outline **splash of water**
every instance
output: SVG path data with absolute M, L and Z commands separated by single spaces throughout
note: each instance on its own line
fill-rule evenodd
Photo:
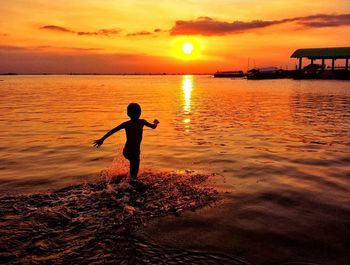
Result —
M 0 198 L 0 262 L 18 263 L 39 263 L 52 262 L 56 263 L 107 262 L 123 263 L 133 259 L 141 261 L 147 260 L 151 263 L 158 263 L 165 260 L 172 261 L 179 260 L 179 250 L 166 249 L 149 240 L 141 239 L 136 236 L 134 232 L 150 219 L 171 214 L 178 215 L 187 210 L 194 210 L 216 202 L 219 194 L 213 189 L 204 185 L 209 176 L 201 174 L 187 173 L 180 174 L 171 172 L 163 173 L 145 172 L 140 175 L 138 182 L 131 185 L 127 182 L 126 175 L 113 175 L 117 169 L 113 166 L 102 173 L 99 181 L 72 186 L 51 193 L 16 196 L 8 196 Z M 182 253 L 184 260 L 191 257 L 195 260 L 226 260 L 228 264 L 245 264 L 235 259 L 217 254 L 201 254 L 188 251 Z

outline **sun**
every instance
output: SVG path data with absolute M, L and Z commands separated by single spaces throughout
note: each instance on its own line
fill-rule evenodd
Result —
M 172 39 L 171 42 L 172 49 L 171 52 L 172 57 L 173 57 L 180 60 L 187 61 L 191 61 L 198 60 L 203 58 L 203 50 L 205 45 L 204 40 L 197 36 L 196 37 L 190 36 L 179 36 Z
M 193 49 L 193 45 L 189 42 L 185 42 L 182 46 L 182 50 L 185 54 L 189 54 L 188 55 L 192 53 Z

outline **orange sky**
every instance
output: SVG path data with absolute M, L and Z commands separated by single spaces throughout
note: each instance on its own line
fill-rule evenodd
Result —
M 263 1 L 253 0 L 185 0 L 181 1 L 161 0 L 60 0 L 56 1 L 38 0 L 12 0 L 2 2 L 0 6 L 0 73 L 10 72 L 31 73 L 67 73 L 71 72 L 88 73 L 209 73 L 219 70 L 246 70 L 249 62 L 249 67 L 278 66 L 293 68 L 296 62 L 288 56 L 297 48 L 350 46 L 350 0 L 284 0 L 267 0 Z M 185 55 L 181 49 L 181 45 L 188 40 L 194 45 L 193 54 Z

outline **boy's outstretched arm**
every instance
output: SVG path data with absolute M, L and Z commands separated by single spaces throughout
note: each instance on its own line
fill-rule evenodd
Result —
M 121 124 L 116 127 L 112 129 L 108 132 L 101 138 L 97 140 L 93 141 L 93 145 L 98 148 L 99 147 L 103 144 L 104 140 L 118 131 L 124 128 L 125 128 L 125 123 L 123 123 Z
M 155 129 L 160 122 L 156 119 L 153 121 L 153 124 L 150 123 L 145 120 L 144 119 L 145 126 L 150 127 L 150 128 Z

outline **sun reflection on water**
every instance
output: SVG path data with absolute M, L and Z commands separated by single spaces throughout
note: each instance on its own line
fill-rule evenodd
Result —
M 184 98 L 183 110 L 185 115 L 189 115 L 191 112 L 191 100 L 193 85 L 193 75 L 184 75 L 182 78 L 182 87 Z M 191 121 L 191 119 L 187 117 L 183 120 L 183 121 L 185 125 L 185 131 L 188 132 L 190 127 L 189 124 Z
M 184 105 L 183 107 L 185 114 L 190 114 L 191 108 L 191 97 L 193 85 L 193 76 L 191 75 L 184 75 L 182 79 L 182 87 L 184 95 Z

